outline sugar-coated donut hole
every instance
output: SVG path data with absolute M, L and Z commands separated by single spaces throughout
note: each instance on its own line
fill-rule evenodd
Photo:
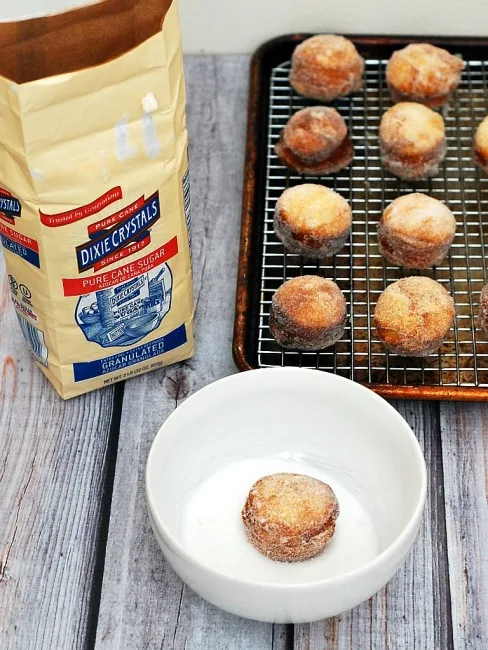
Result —
M 408 268 L 424 269 L 440 264 L 447 254 L 454 238 L 456 230 L 456 221 L 454 216 L 447 206 L 440 201 L 424 194 L 418 193 L 412 193 L 399 197 L 387 206 L 378 225 L 379 250 L 389 263 Z
M 343 336 L 346 319 L 346 301 L 339 287 L 332 281 L 318 276 L 304 275 L 289 280 L 282 284 L 273 296 L 270 313 L 270 332 L 280 346 L 287 348 L 313 351 L 325 348 L 337 342 Z
M 431 107 L 440 107 L 448 101 L 460 82 L 464 62 L 460 57 L 452 55 L 446 50 L 427 43 L 414 43 L 394 52 L 387 65 L 386 74 L 387 81 L 393 100 L 397 102 L 408 101 L 419 102 Z
M 313 175 L 320 175 L 334 173 L 350 164 L 354 154 L 352 143 L 349 137 L 346 124 L 340 114 L 333 107 L 319 106 L 315 106 L 302 109 L 291 116 L 281 133 L 280 138 L 276 146 L 276 152 L 281 161 L 287 166 L 299 173 Z
M 382 162 L 386 169 L 400 178 L 415 180 L 430 177 L 436 175 L 446 152 L 445 130 L 444 121 L 441 115 L 424 105 L 412 102 L 401 102 L 388 109 L 381 118 L 379 133 L 380 137 L 380 147 Z
M 478 126 L 476 130 L 473 143 L 474 157 L 477 164 L 484 172 L 488 172 L 488 116 L 483 119 L 483 120 Z
M 411 276 L 397 281 L 387 287 L 378 300 L 374 314 L 375 324 L 379 337 L 390 351 L 403 356 L 425 357 L 440 347 L 453 323 L 455 314 L 454 303 L 451 297 L 441 284 L 427 277 Z
M 291 252 L 313 258 L 323 258 L 337 253 L 344 244 L 349 235 L 352 221 L 352 211 L 346 200 L 339 194 L 328 187 L 316 184 L 306 183 L 285 189 L 276 204 L 274 219 L 275 232 L 286 248 Z
M 335 531 L 335 523 L 339 513 L 339 505 L 336 497 L 329 485 L 315 478 L 301 474 L 279 473 L 262 477 L 251 488 L 242 511 L 242 517 L 247 533 L 249 541 L 262 553 L 273 560 L 291 562 L 308 560 L 322 552 L 330 541 Z
M 481 289 L 480 295 L 478 317 L 478 327 L 488 336 L 488 284 Z
M 312 36 L 304 41 L 296 47 L 292 56 L 292 66 L 290 74 L 290 83 L 298 94 L 327 103 L 337 98 L 360 90 L 363 82 L 364 62 L 352 42 L 344 37 L 330 34 Z

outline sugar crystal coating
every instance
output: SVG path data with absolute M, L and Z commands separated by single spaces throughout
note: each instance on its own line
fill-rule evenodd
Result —
M 397 198 L 387 207 L 378 225 L 379 248 L 381 252 L 390 263 L 409 268 L 426 268 L 439 264 L 446 256 L 454 238 L 456 229 L 456 222 L 453 214 L 445 204 L 438 200 L 421 193 L 412 193 Z
M 488 115 L 479 125 L 476 130 L 473 145 L 474 155 L 475 161 L 482 170 L 486 173 L 488 173 Z
M 446 153 L 445 130 L 443 118 L 439 114 L 427 107 L 413 102 L 401 102 L 388 109 L 382 117 L 379 130 L 381 155 L 384 166 L 392 173 L 402 178 L 414 180 L 428 177 L 438 174 L 439 166 Z
M 304 41 L 296 47 L 292 56 L 292 67 L 290 75 L 290 84 L 301 95 L 325 102 L 329 102 L 339 97 L 361 89 L 363 81 L 364 62 L 351 41 L 341 36 L 330 34 L 312 36 Z
M 286 189 L 277 201 L 274 218 L 275 232 L 289 251 L 309 257 L 320 258 L 335 254 L 343 245 L 350 232 L 352 220 L 352 212 L 348 203 L 340 194 L 322 185 L 306 183 Z
M 414 43 L 394 52 L 388 63 L 386 72 L 387 82 L 394 101 L 415 101 L 431 107 L 439 107 L 448 101 L 460 82 L 461 74 L 465 64 L 460 57 L 452 55 L 446 50 L 427 43 Z
M 297 277 L 287 281 L 280 286 L 273 296 L 270 313 L 270 329 L 271 333 L 279 345 L 286 348 L 305 350 L 320 350 L 337 342 L 343 334 L 346 320 L 346 301 L 340 289 L 333 281 L 317 276 L 306 275 Z
M 249 540 L 259 551 L 274 560 L 291 562 L 307 560 L 321 553 L 334 534 L 336 520 L 339 514 L 339 506 L 334 493 L 328 484 L 306 475 L 287 473 L 279 473 L 262 477 L 252 486 L 242 511 L 242 517 Z
M 388 349 L 403 356 L 426 356 L 439 348 L 446 336 L 454 321 L 455 312 L 452 298 L 441 284 L 427 277 L 413 276 L 399 280 L 388 286 L 378 299 L 374 314 L 375 325 L 380 338 Z
M 318 175 L 333 173 L 350 164 L 354 154 L 352 144 L 347 131 L 347 127 L 342 117 L 334 108 L 323 106 L 316 106 L 303 109 L 292 115 L 283 129 L 276 147 L 276 152 L 281 161 L 289 167 L 303 174 Z
M 488 335 L 488 284 L 482 288 L 480 295 L 480 299 L 478 317 L 478 325 L 481 330 L 483 330 L 486 335 Z

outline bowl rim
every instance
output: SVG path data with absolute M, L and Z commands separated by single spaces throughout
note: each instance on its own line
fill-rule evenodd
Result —
M 151 445 L 146 464 L 145 475 L 145 495 L 152 525 L 157 528 L 157 535 L 177 557 L 222 580 L 257 588 L 281 591 L 285 589 L 296 590 L 307 588 L 328 587 L 358 579 L 375 571 L 377 567 L 388 565 L 391 559 L 398 561 L 406 555 L 412 546 L 423 515 L 427 491 L 427 472 L 425 459 L 418 440 L 409 424 L 392 405 L 376 393 L 362 385 L 347 378 L 315 369 L 288 367 L 281 368 L 261 368 L 226 376 L 208 384 L 193 393 L 168 416 L 159 429 Z M 367 392 L 372 401 L 386 409 L 402 426 L 411 443 L 416 455 L 421 476 L 419 497 L 413 510 L 405 525 L 393 541 L 373 559 L 356 569 L 328 578 L 290 583 L 277 583 L 243 578 L 221 571 L 195 558 L 165 525 L 154 504 L 155 500 L 150 489 L 150 475 L 156 441 L 161 436 L 168 422 L 178 417 L 177 411 L 191 409 L 191 400 L 195 395 L 214 390 L 215 386 L 233 382 L 257 373 L 311 373 L 325 378 L 329 381 L 347 384 L 355 390 L 363 393 Z M 405 553 L 397 553 L 412 536 Z

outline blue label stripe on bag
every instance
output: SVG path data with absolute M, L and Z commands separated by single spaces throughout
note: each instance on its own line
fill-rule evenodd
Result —
M 31 264 L 40 269 L 40 262 L 39 253 L 18 242 L 14 241 L 5 235 L 4 234 L 0 234 L 1 241 L 5 249 L 17 255 Z
M 73 363 L 74 376 L 75 382 L 81 381 L 118 371 L 129 366 L 143 362 L 179 347 L 187 342 L 187 338 L 185 325 L 183 324 L 168 334 L 152 341 L 123 352 L 118 353 L 104 358 L 89 362 Z

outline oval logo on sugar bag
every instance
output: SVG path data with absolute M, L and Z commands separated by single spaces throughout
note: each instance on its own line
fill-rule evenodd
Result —
M 22 210 L 20 201 L 6 189 L 0 187 L 0 218 L 8 223 L 13 224 L 15 223 L 15 218 L 21 217 L 21 210 Z
M 93 233 L 88 242 L 76 247 L 77 264 L 80 273 L 92 268 L 98 270 L 104 267 L 140 250 L 150 243 L 150 228 L 157 222 L 161 215 L 160 210 L 159 192 L 155 192 L 134 211 L 129 210 L 129 214 L 108 229 L 103 229 Z

